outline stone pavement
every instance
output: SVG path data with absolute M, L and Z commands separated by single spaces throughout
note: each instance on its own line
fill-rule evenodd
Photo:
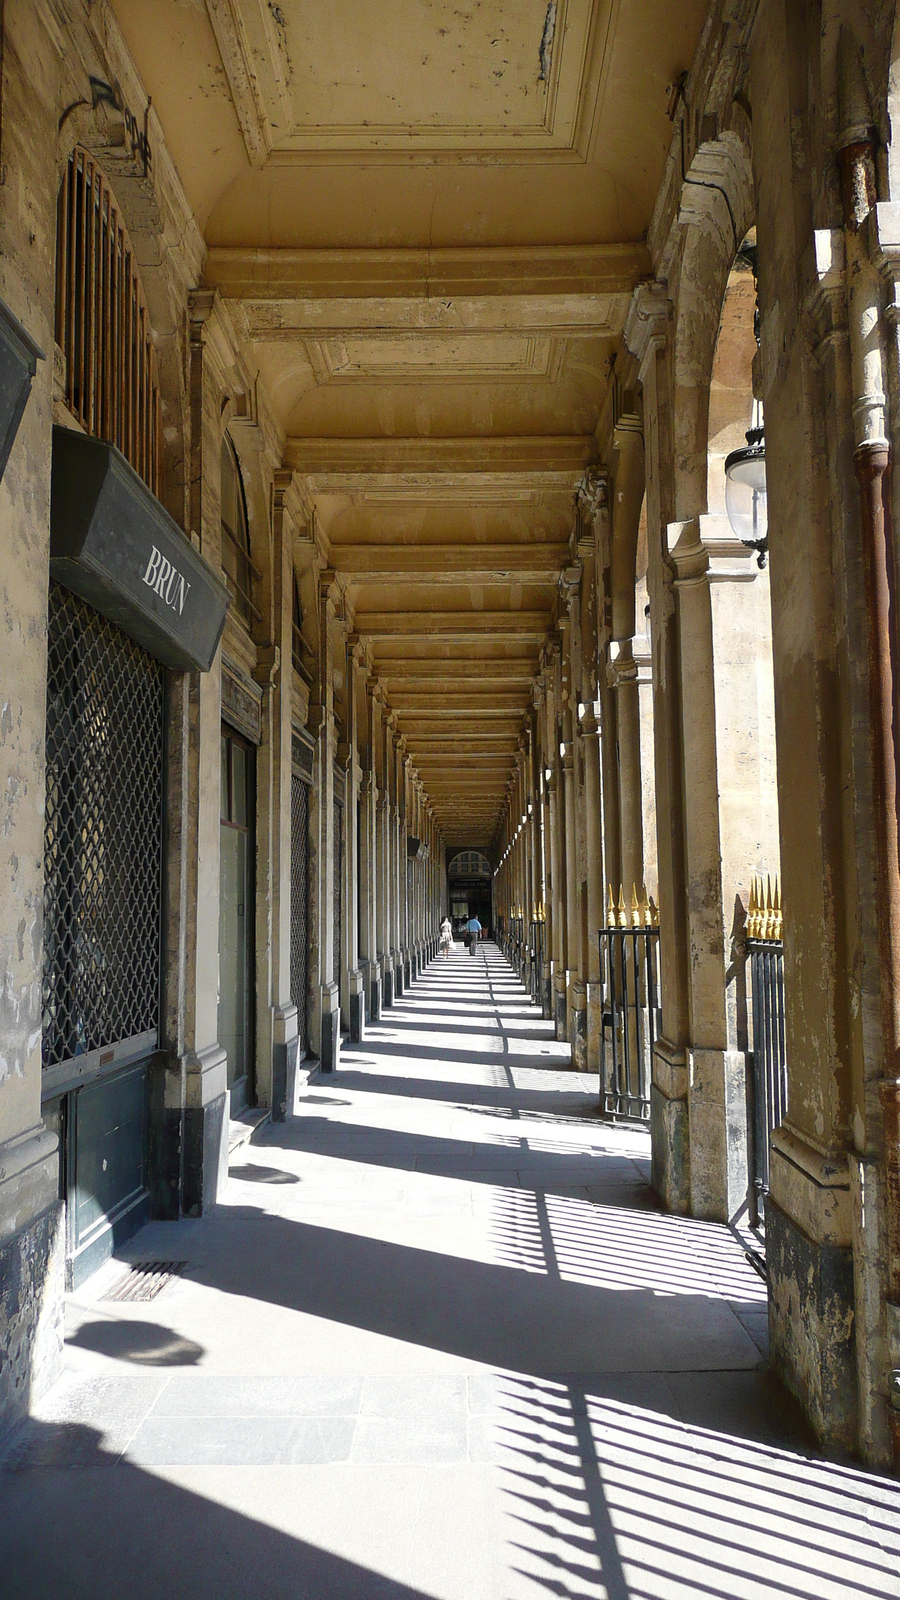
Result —
M 495 946 L 471 959 L 463 950 L 435 963 L 357 1048 L 344 1047 L 339 1074 L 304 1091 L 293 1121 L 265 1128 L 233 1155 L 226 1201 L 203 1220 L 150 1225 L 69 1302 L 67 1374 L 9 1444 L 0 1483 L 0 1592 L 5 1600 L 244 1600 L 658 1600 L 900 1596 L 900 1484 L 817 1458 L 795 1409 L 764 1372 L 765 1290 L 729 1230 L 659 1214 L 649 1188 L 646 1132 L 596 1119 L 597 1078 L 577 1076 Z M 128 1260 L 183 1261 L 183 1274 L 144 1304 L 106 1299 Z

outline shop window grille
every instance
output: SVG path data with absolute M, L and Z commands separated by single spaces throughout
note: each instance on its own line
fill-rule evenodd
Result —
M 305 1054 L 308 1047 L 308 897 L 309 787 L 302 779 L 295 775 L 292 778 L 291 801 L 291 929 L 290 952 L 291 998 L 298 1011 L 299 1050 Z
M 150 323 L 134 251 L 107 179 L 89 153 L 77 147 L 69 159 L 58 197 L 56 313 L 55 337 L 65 359 L 65 402 L 87 433 L 115 444 L 155 495 L 159 495 L 161 438 L 159 381 Z
M 157 1029 L 159 1016 L 164 739 L 164 669 L 117 628 L 55 582 L 50 587 L 49 614 L 44 863 L 43 1056 L 47 1067 Z
M 333 959 L 333 978 L 336 983 L 340 984 L 342 945 L 342 899 L 343 877 L 342 869 L 343 855 L 343 807 L 335 801 L 334 806 L 334 817 L 333 928 L 334 932 Z

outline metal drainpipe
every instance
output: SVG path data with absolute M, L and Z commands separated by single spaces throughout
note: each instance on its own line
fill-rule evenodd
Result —
M 894 636 L 896 591 L 889 478 L 891 463 L 887 432 L 879 277 L 865 240 L 864 225 L 876 201 L 875 148 L 871 110 L 858 49 L 845 28 L 839 39 L 839 96 L 842 128 L 838 152 L 842 183 L 855 445 L 854 459 L 860 492 L 867 617 L 870 717 L 873 751 L 873 789 L 878 877 L 883 887 L 883 910 L 879 917 L 884 1074 L 879 1086 L 885 1145 L 885 1213 L 887 1240 L 887 1292 L 889 1303 L 900 1304 L 900 968 L 900 835 L 898 831 L 898 674 Z M 900 1466 L 900 1412 L 889 1410 L 895 1467 Z

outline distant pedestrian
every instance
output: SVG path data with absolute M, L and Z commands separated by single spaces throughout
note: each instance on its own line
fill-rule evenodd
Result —
M 440 927 L 440 947 L 445 959 L 449 957 L 453 942 L 452 924 L 449 917 L 445 916 Z
M 478 941 L 482 931 L 482 927 L 476 915 L 473 915 L 468 921 L 466 925 L 466 931 L 468 935 L 469 943 L 469 954 L 473 956 L 476 952 Z

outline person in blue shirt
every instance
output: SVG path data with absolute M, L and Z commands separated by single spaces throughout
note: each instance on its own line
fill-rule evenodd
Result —
M 469 953 L 474 956 L 477 946 L 478 940 L 482 931 L 482 927 L 476 915 L 473 915 L 468 921 L 466 925 L 466 930 L 469 937 Z

